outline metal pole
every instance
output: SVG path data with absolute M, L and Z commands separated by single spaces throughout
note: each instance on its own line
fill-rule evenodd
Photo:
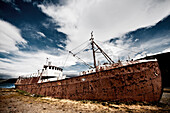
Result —
M 93 42 L 98 48 L 104 56 L 106 56 L 108 58 L 107 60 L 110 62 L 114 63 L 114 61 L 93 41 Z M 108 59 L 110 59 L 108 60 Z M 110 60 L 110 61 L 109 60 Z
M 94 41 L 93 34 L 93 30 L 91 33 L 91 40 L 90 38 L 91 42 L 93 53 L 94 66 L 95 69 L 96 67 L 96 63 L 95 52 L 94 47 L 94 43 L 93 39 Z

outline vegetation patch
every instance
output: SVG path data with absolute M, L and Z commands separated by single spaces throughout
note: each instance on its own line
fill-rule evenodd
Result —
M 16 92 L 18 92 L 18 93 L 26 96 L 30 96 L 30 93 L 27 92 L 22 90 L 17 89 Z

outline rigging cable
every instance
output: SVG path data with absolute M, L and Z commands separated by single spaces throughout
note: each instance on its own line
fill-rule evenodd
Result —
M 71 50 L 72 51 L 76 50 L 77 48 L 82 46 L 83 45 L 88 42 L 88 40 L 84 42 L 83 43 L 76 47 Z M 68 49 L 67 51 L 69 52 L 63 65 L 63 69 L 64 68 L 70 54 L 69 55 L 70 51 Z M 76 54 L 80 53 L 80 51 L 76 53 Z M 86 47 L 87 47 L 87 46 L 86 45 Z M 84 48 L 83 47 L 83 49 L 84 49 Z M 81 49 L 81 51 L 82 51 L 82 50 Z M 84 61 L 83 60 L 83 62 L 84 62 Z
M 88 64 L 80 58 L 74 54 L 70 51 L 68 52 L 73 55 L 73 56 L 79 60 L 81 60 L 89 69 L 94 68 L 92 66 Z
M 67 61 L 70 54 L 68 53 L 65 61 L 63 65 L 63 69 L 64 68 Z
M 90 45 L 90 43 L 88 43 L 87 46 L 86 46 L 76 53 L 73 55 L 76 55 L 83 51 L 84 50 L 86 50 L 84 49 Z
M 75 50 L 83 45 L 88 42 L 88 40 L 84 42 L 71 50 L 69 51 L 74 51 Z
M 74 54 L 72 51 L 73 51 L 80 47 L 86 43 L 88 42 L 88 40 L 84 42 L 75 48 L 68 52 L 71 54 L 77 59 L 83 62 L 89 69 L 94 68 L 92 66 L 88 64 L 83 60 L 79 57 L 77 56 L 76 55 L 83 51 L 84 49 L 85 51 L 85 48 L 89 46 L 90 43 L 87 44 L 87 46 L 83 47 L 81 50 Z
M 87 46 L 86 46 L 75 54 L 74 55 L 71 51 L 67 50 L 69 52 L 64 63 L 63 65 L 63 69 L 64 68 L 70 54 L 69 53 L 70 53 L 76 58 L 79 60 L 80 60 L 89 68 L 94 68 L 88 64 L 80 58 L 78 56 L 74 56 L 78 54 L 87 47 L 90 45 L 88 43 Z M 88 40 L 84 42 L 80 45 L 73 49 L 72 50 L 72 51 L 77 49 L 79 47 L 85 44 L 85 42 L 86 44 Z

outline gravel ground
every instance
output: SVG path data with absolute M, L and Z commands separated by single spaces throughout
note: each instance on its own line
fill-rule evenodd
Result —
M 65 99 L 58 99 L 47 97 L 35 97 L 24 92 L 19 91 L 14 89 L 0 89 L 0 113 L 48 113 L 73 113 L 98 112 L 146 112 L 170 112 L 170 92 L 164 92 L 161 100 L 160 103 L 156 104 L 142 103 L 122 103 L 108 102 L 88 101 L 83 100 L 81 101 L 77 101 Z

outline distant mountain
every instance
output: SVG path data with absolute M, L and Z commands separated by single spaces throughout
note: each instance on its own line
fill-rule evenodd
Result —
M 0 79 L 0 84 L 3 83 L 15 83 L 17 79 L 18 78 L 11 78 L 9 79 Z
M 17 78 L 13 78 L 9 79 L 0 79 L 0 88 L 15 88 L 15 84 L 14 83 L 16 82 Z

